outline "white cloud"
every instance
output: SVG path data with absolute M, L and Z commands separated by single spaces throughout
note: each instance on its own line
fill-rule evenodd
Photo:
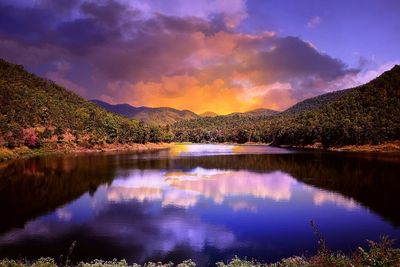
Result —
M 309 28 L 314 28 L 318 26 L 318 24 L 319 26 L 322 20 L 321 18 L 322 17 L 316 16 L 312 18 L 308 21 L 307 26 Z

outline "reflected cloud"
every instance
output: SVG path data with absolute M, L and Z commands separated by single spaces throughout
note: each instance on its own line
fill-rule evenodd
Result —
M 150 188 L 146 187 L 138 188 L 114 187 L 111 187 L 108 191 L 107 196 L 108 200 L 114 202 L 118 202 L 130 200 L 135 199 L 141 202 L 148 201 L 153 201 L 160 200 L 162 197 L 162 193 L 161 189 L 157 188 Z
M 24 239 L 29 238 L 42 238 L 48 236 L 51 232 L 51 230 L 48 225 L 43 222 L 39 220 L 37 221 L 28 222 L 23 229 L 14 229 L 1 236 L 0 237 L 0 245 L 12 244 Z
M 189 208 L 195 206 L 198 202 L 199 195 L 195 193 L 175 190 L 173 191 L 167 191 L 162 200 L 162 205 L 165 206 L 172 206 L 185 208 Z
M 315 205 L 320 206 L 321 206 L 326 203 L 332 203 L 336 205 L 344 208 L 348 210 L 353 210 L 359 207 L 359 204 L 352 199 L 351 198 L 347 198 L 337 193 L 319 190 L 313 194 L 313 201 Z
M 205 247 L 213 247 L 219 250 L 229 249 L 239 244 L 233 232 L 222 225 L 205 223 L 199 218 L 179 209 L 160 212 L 157 216 L 148 212 L 149 205 L 110 205 L 104 202 L 104 206 L 93 219 L 82 222 L 78 228 L 76 223 L 60 224 L 57 217 L 42 217 L 25 225 L 23 229 L 15 229 L 5 234 L 0 237 L 0 245 L 22 244 L 34 239 L 40 242 L 54 242 L 54 244 L 65 244 L 65 236 L 74 236 L 78 241 L 80 251 L 92 250 L 92 236 L 103 237 L 100 246 L 104 246 L 107 252 L 114 256 L 121 252 L 123 257 L 129 261 L 129 257 L 133 257 L 135 261 L 144 262 L 149 260 L 156 255 L 162 256 L 184 247 L 191 253 L 201 253 Z M 89 247 L 84 246 L 89 243 Z M 102 197 L 98 195 L 94 197 Z
M 233 196 L 252 196 L 258 198 L 271 199 L 275 201 L 286 201 L 290 200 L 292 194 L 291 191 L 292 187 L 296 182 L 292 177 L 287 174 L 278 171 L 270 173 L 257 173 L 246 171 L 221 171 L 207 175 L 203 175 L 199 174 L 198 179 L 187 179 L 189 176 L 174 177 L 170 182 L 170 186 L 182 190 L 194 191 L 200 193 L 202 196 L 213 199 L 217 203 L 222 203 L 226 197 Z M 196 173 L 199 168 L 197 168 L 192 171 Z
M 72 217 L 72 212 L 64 208 L 63 208 L 56 210 L 57 217 L 62 221 L 70 221 Z
M 257 208 L 256 205 L 250 203 L 246 201 L 235 201 L 237 202 L 232 202 L 230 205 L 232 209 L 236 212 L 241 211 L 250 211 L 254 213 L 257 212 Z
M 269 199 L 276 201 L 286 201 L 290 200 L 292 193 L 292 186 L 297 183 L 292 177 L 287 174 L 278 171 L 270 173 L 258 173 L 246 171 L 235 171 L 212 169 L 205 169 L 199 167 L 189 171 L 158 172 L 154 171 L 132 172 L 128 178 L 116 179 L 108 190 L 107 197 L 108 201 L 119 202 L 134 199 L 140 202 L 149 201 L 161 201 L 162 206 L 172 206 L 186 208 L 192 207 L 196 205 L 201 197 L 212 199 L 215 203 L 220 204 L 228 197 L 239 196 L 249 196 L 258 198 Z M 231 206 L 235 210 L 244 209 L 243 203 Z M 254 210 L 253 207 L 248 210 Z
M 210 225 L 203 223 L 197 219 L 190 219 L 177 216 L 171 216 L 163 220 L 160 224 L 160 229 L 163 236 L 169 236 L 169 238 L 163 242 L 161 242 L 160 250 L 166 252 L 170 251 L 179 244 L 187 244 L 193 249 L 200 251 L 207 245 L 210 245 L 218 249 L 226 249 L 236 242 L 235 236 L 229 231 L 222 226 Z

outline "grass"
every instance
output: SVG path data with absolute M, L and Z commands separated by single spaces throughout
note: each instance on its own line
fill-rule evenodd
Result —
M 78 146 L 72 143 L 65 142 L 60 144 L 54 143 L 47 143 L 40 148 L 31 149 L 25 146 L 21 146 L 16 148 L 11 149 L 4 147 L 0 147 L 0 162 L 5 162 L 13 159 L 28 158 L 37 156 L 54 155 L 59 155 L 68 153 L 95 152 L 104 152 L 127 151 L 133 152 L 152 151 L 159 150 L 168 148 L 171 145 L 168 143 L 150 143 L 150 142 L 143 144 L 134 143 L 130 144 L 108 144 L 96 146 L 91 148 L 87 148 L 80 146 Z
M 226 263 L 220 262 L 216 263 L 216 267 L 332 267 L 352 266 L 356 267 L 367 266 L 379 266 L 383 267 L 396 266 L 400 266 L 400 249 L 393 248 L 393 240 L 390 240 L 387 236 L 383 236 L 379 242 L 369 241 L 369 249 L 364 249 L 360 247 L 355 252 L 350 255 L 332 251 L 326 248 L 325 243 L 317 231 L 317 235 L 320 248 L 317 254 L 311 257 L 295 256 L 287 258 L 275 263 L 263 263 L 252 260 L 243 260 L 237 257 Z M 157 262 L 157 263 L 150 262 L 143 265 L 135 264 L 130 265 L 124 260 L 116 260 L 110 261 L 96 260 L 89 262 L 71 263 L 70 258 L 75 243 L 70 247 L 69 255 L 64 263 L 60 264 L 51 258 L 41 258 L 35 261 L 19 260 L 14 260 L 6 259 L 0 260 L 0 267 L 92 267 L 175 267 L 192 267 L 197 266 L 191 259 L 178 264 Z
M 37 156 L 44 155 L 52 153 L 47 151 L 43 148 L 35 149 L 31 149 L 25 146 L 22 146 L 17 148 L 11 149 L 3 147 L 0 147 L 0 162 L 8 161 L 8 160 L 21 158 L 25 158 Z
M 370 266 L 383 267 L 400 266 L 400 249 L 392 248 L 393 240 L 390 240 L 387 236 L 383 236 L 379 242 L 369 241 L 369 249 L 365 250 L 359 246 L 358 250 L 350 255 L 346 255 L 340 252 L 334 252 L 327 250 L 321 250 L 315 255 L 309 258 L 296 256 L 284 259 L 278 262 L 270 264 L 262 263 L 255 261 L 249 261 L 240 259 L 236 257 L 226 264 L 221 262 L 217 263 L 218 267 L 284 267 L 345 267 L 349 266 L 356 267 Z
M 1 147 L 0 148 L 0 161 L 4 161 L 12 159 L 16 157 L 16 154 L 11 150 L 7 148 Z

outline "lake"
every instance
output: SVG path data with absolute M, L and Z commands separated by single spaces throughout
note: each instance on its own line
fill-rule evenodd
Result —
M 378 240 L 383 233 L 400 240 L 400 154 L 317 152 L 285 149 L 254 145 L 175 145 L 172 149 L 143 153 L 116 153 L 49 156 L 20 160 L 0 165 L 0 257 L 23 258 L 33 259 L 42 256 L 59 257 L 67 254 L 69 246 L 76 240 L 72 261 L 99 259 L 125 259 L 129 262 L 166 261 L 180 262 L 190 258 L 202 267 L 218 261 L 226 261 L 235 256 L 269 262 L 294 255 L 311 255 L 317 251 L 317 241 L 310 223 L 313 219 L 329 248 L 348 252 L 356 250 L 358 246 L 367 246 L 367 239 Z

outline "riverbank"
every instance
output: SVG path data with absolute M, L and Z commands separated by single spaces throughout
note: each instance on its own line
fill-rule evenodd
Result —
M 400 140 L 395 140 L 397 141 L 390 141 L 379 144 L 373 145 L 375 144 L 354 145 L 336 146 L 326 148 L 320 143 L 315 143 L 311 145 L 299 146 L 290 146 L 284 145 L 279 147 L 288 148 L 297 148 L 315 150 L 320 150 L 338 152 L 387 152 L 391 153 L 392 152 L 400 152 Z
M 31 149 L 25 146 L 18 147 L 13 149 L 6 148 L 4 147 L 0 147 L 0 162 L 14 159 L 25 158 L 42 155 L 61 154 L 88 153 L 115 152 L 120 151 L 139 152 L 160 150 L 169 148 L 173 144 L 165 143 L 157 143 L 135 144 L 112 144 L 96 145 L 90 148 L 86 147 L 78 146 L 74 144 L 63 144 L 49 143 L 38 149 Z
M 150 151 L 166 149 L 177 143 L 156 143 L 136 144 L 112 144 L 96 145 L 90 148 L 86 147 L 78 146 L 75 144 L 61 143 L 63 144 L 53 143 L 49 143 L 38 149 L 31 149 L 25 146 L 17 147 L 19 148 L 9 149 L 4 147 L 0 147 L 0 162 L 13 159 L 24 158 L 42 155 L 73 153 L 91 153 L 124 151 L 137 152 Z M 324 148 L 319 142 L 312 145 L 300 146 L 279 146 L 285 148 L 297 148 L 315 150 L 321 150 L 337 152 L 400 152 L 400 140 L 374 145 L 370 144 L 362 145 L 351 145 L 336 147 Z M 265 145 L 269 146 L 272 144 L 248 142 L 242 145 Z M 239 145 L 236 143 L 216 143 L 214 144 Z M 192 144 L 190 143 L 178 143 L 179 144 Z
M 400 140 L 396 141 L 386 142 L 385 143 L 374 145 L 366 144 L 368 145 L 350 145 L 339 147 L 334 147 L 327 150 L 336 151 L 343 151 L 364 152 L 400 152 Z

